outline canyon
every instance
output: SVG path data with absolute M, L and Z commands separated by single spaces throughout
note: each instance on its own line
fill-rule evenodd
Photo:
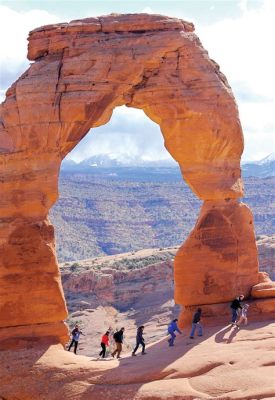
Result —
M 78 260 L 139 250 L 147 248 L 161 248 L 179 245 L 186 239 L 195 223 L 201 203 L 182 179 L 178 168 L 161 167 L 157 168 L 143 168 L 139 167 L 117 168 L 94 168 L 90 171 L 61 171 L 59 179 L 59 199 L 50 211 L 50 218 L 55 228 L 56 246 L 57 257 L 59 262 Z M 272 235 L 275 230 L 275 218 L 273 206 L 274 199 L 273 190 L 275 183 L 275 177 L 270 176 L 265 178 L 244 177 L 245 189 L 244 201 L 249 205 L 253 213 L 256 237 L 260 235 Z

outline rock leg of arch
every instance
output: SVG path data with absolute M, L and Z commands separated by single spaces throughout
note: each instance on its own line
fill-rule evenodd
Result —
M 205 304 L 227 301 L 236 289 L 249 293 L 249 286 L 257 284 L 257 259 L 251 214 L 247 207 L 236 202 L 243 194 L 240 166 L 240 159 L 243 149 L 243 139 L 236 103 L 226 79 L 215 62 L 211 60 L 195 34 L 193 24 L 178 19 L 155 15 L 138 14 L 134 15 L 114 15 L 42 27 L 31 32 L 29 37 L 28 58 L 33 62 L 28 69 L 7 91 L 5 100 L 0 107 L 0 211 L 1 215 L 0 238 L 0 299 L 0 342 L 6 347 L 15 343 L 25 345 L 27 341 L 34 337 L 50 341 L 65 341 L 67 331 L 63 321 L 67 314 L 55 252 L 53 228 L 47 218 L 49 210 L 58 197 L 58 177 L 61 160 L 92 128 L 107 123 L 115 107 L 123 104 L 141 109 L 160 126 L 166 148 L 180 165 L 183 176 L 196 195 L 205 201 L 195 229 L 177 256 L 175 265 L 176 299 L 183 305 Z M 258 297 L 270 293 L 268 282 L 264 282 L 254 290 Z M 228 279 L 228 285 L 222 285 L 222 279 Z M 196 279 L 191 278 L 190 267 Z

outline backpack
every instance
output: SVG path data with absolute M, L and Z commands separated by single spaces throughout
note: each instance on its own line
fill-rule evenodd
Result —
M 116 341 L 117 340 L 119 335 L 117 334 L 120 332 L 116 331 L 113 335 L 114 340 Z

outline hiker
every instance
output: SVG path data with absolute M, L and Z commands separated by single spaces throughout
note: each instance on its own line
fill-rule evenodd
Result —
M 77 325 L 75 325 L 75 328 L 71 331 L 72 339 L 68 349 L 69 352 L 71 348 L 74 344 L 74 352 L 76 355 L 76 351 L 78 346 L 79 339 L 81 334 L 84 335 L 79 329 L 79 326 Z
M 103 356 L 101 357 L 104 358 L 106 353 L 106 346 L 109 346 L 109 331 L 105 331 L 107 332 L 102 336 L 101 343 L 102 350 L 100 351 L 99 356 Z
M 236 322 L 238 315 L 239 310 L 243 309 L 242 308 L 241 301 L 243 301 L 244 297 L 244 295 L 239 295 L 241 296 L 236 297 L 232 302 L 230 306 L 231 307 L 232 317 L 232 322 L 231 320 L 232 326 L 236 324 Z
M 248 319 L 247 321 L 247 316 L 249 305 L 247 304 L 245 304 L 242 308 L 240 317 L 237 323 L 236 324 L 237 327 L 239 328 L 242 323 L 244 323 L 244 325 L 247 325 Z
M 139 328 L 138 326 L 136 337 L 136 345 L 132 353 L 132 356 L 136 356 L 136 354 L 135 354 L 140 344 L 142 347 L 142 353 L 140 354 L 144 355 L 146 354 L 145 349 L 145 342 L 143 336 L 144 326 L 140 326 Z
M 176 337 L 175 331 L 179 332 L 180 334 L 182 333 L 179 329 L 177 325 L 178 319 L 175 319 L 169 324 L 168 329 L 168 334 L 171 336 L 168 341 L 170 347 L 174 346 L 174 342 Z
M 198 308 L 196 312 L 194 313 L 192 323 L 192 327 L 190 335 L 190 339 L 194 339 L 194 335 L 197 328 L 198 328 L 198 336 L 203 336 L 203 332 L 202 327 L 200 322 L 201 318 L 201 314 L 202 312 L 201 308 Z
M 116 346 L 116 348 L 111 354 L 113 358 L 117 352 L 117 358 L 120 358 L 120 354 L 122 350 L 123 336 L 124 330 L 125 330 L 123 326 L 120 330 L 115 332 L 113 336 Z

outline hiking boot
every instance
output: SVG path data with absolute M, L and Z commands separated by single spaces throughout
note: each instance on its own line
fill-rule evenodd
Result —
M 132 356 L 136 356 L 136 354 L 134 353 L 132 353 Z
M 148 354 L 145 352 L 140 353 L 143 355 L 144 355 Z
M 190 339 L 194 339 L 194 336 L 190 336 Z

